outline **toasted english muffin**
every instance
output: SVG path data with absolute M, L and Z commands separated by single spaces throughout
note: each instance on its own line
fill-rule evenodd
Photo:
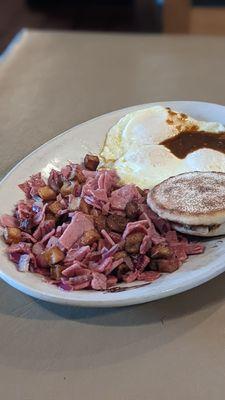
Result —
M 217 172 L 202 172 L 196 171 L 177 175 L 169 178 L 156 186 L 149 192 L 147 201 L 150 208 L 161 217 L 171 222 L 174 229 L 181 232 L 193 235 L 202 236 L 215 236 L 225 234 L 225 173 Z

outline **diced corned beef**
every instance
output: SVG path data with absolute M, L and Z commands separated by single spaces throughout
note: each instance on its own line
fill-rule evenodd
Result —
M 117 187 L 119 179 L 117 174 L 116 171 L 112 170 L 100 170 L 98 173 L 98 185 L 99 189 L 101 189 L 105 190 L 107 194 L 110 194 L 113 188 Z
M 116 243 L 117 243 L 121 242 L 122 236 L 121 234 L 114 232 L 110 232 L 109 234 L 112 240 Z
M 82 172 L 86 178 L 86 179 L 90 178 L 94 178 L 95 177 L 97 173 L 96 171 L 92 171 L 84 169 L 82 169 Z
M 164 242 L 165 242 L 165 238 L 161 236 L 160 235 L 156 230 L 154 225 L 149 217 L 147 213 L 143 213 L 143 217 L 148 221 L 148 231 L 147 233 L 149 238 L 152 242 L 154 244 L 158 244 Z
M 114 270 L 120 265 L 124 262 L 123 258 L 119 259 L 115 261 L 114 261 L 106 267 L 105 271 L 104 271 L 107 276 L 109 274 Z
M 150 262 L 150 258 L 148 256 L 144 255 L 140 255 L 139 257 L 138 255 L 137 261 L 135 263 L 135 270 L 136 268 L 139 272 L 143 272 L 146 267 Z
M 82 261 L 90 252 L 90 246 L 82 246 L 82 247 L 75 249 L 71 249 L 68 251 L 64 260 L 64 265 L 68 266 L 73 264 L 76 261 Z
M 0 217 L 0 224 L 4 228 L 6 242 L 9 246 L 7 251 L 10 259 L 16 264 L 19 271 L 30 271 L 45 276 L 45 280 L 65 290 L 77 290 L 86 289 L 103 290 L 114 285 L 119 281 L 130 282 L 143 280 L 150 283 L 159 277 L 162 272 L 173 272 L 183 263 L 190 254 L 198 254 L 204 252 L 204 245 L 196 243 L 189 243 L 186 238 L 172 230 L 170 224 L 156 215 L 146 204 L 146 195 L 148 191 L 142 191 L 134 185 L 120 185 L 116 171 L 108 170 L 90 171 L 84 170 L 82 165 L 70 163 L 60 171 L 52 170 L 49 175 L 47 187 L 40 173 L 32 176 L 29 180 L 20 185 L 26 196 L 26 200 L 19 201 L 15 209 L 15 217 L 4 215 Z M 16 238 L 18 243 L 7 240 L 6 232 L 11 239 L 14 232 L 8 231 L 16 228 L 19 233 Z M 54 195 L 49 198 L 52 190 Z
M 73 290 L 73 286 L 72 285 L 69 281 L 63 280 L 59 283 L 59 287 L 64 290 L 67 291 L 71 291 Z
M 57 196 L 56 200 L 59 201 L 63 209 L 67 208 L 68 206 L 68 199 L 67 197 L 65 198 L 62 197 L 61 193 Z
M 70 165 L 67 165 L 63 167 L 60 172 L 61 172 L 62 177 L 66 180 L 70 180 L 71 170 L 72 169 Z
M 42 253 L 44 251 L 45 247 L 43 244 L 44 243 L 38 242 L 37 242 L 33 245 L 32 250 L 32 251 L 34 255 L 38 255 Z
M 17 217 L 19 221 L 25 219 L 32 219 L 34 213 L 33 212 L 32 207 L 33 203 L 31 200 L 27 200 L 25 201 L 19 201 L 17 205 L 16 214 Z
M 76 272 L 79 267 L 79 270 L 82 266 L 80 262 L 79 261 L 75 261 L 73 264 L 62 271 L 62 275 L 64 275 L 66 277 L 72 277 L 76 275 Z
M 102 207 L 102 211 L 103 215 L 108 215 L 110 208 L 110 202 L 109 201 L 105 203 Z
M 41 187 L 45 186 L 46 184 L 42 178 L 41 175 L 41 173 L 37 173 L 37 174 L 32 175 L 29 180 L 28 180 L 23 183 L 18 185 L 21 190 L 24 191 L 25 194 L 28 199 L 29 199 L 38 194 L 38 189 Z
M 156 229 L 158 230 L 160 234 L 164 234 L 169 231 L 171 230 L 171 226 L 169 222 L 161 218 L 150 209 L 147 204 L 142 204 L 141 206 L 142 212 L 144 212 L 150 219 L 153 223 Z
M 91 285 L 92 289 L 97 290 L 105 290 L 107 287 L 107 279 L 105 275 L 101 273 L 97 272 L 93 272 L 93 278 L 91 282 Z
M 85 267 L 86 266 L 82 264 L 84 263 L 80 263 L 80 266 L 77 266 L 75 271 L 75 275 L 77 276 L 84 275 L 92 276 L 92 271 L 89 269 Z
M 45 247 L 47 248 L 45 249 L 48 249 L 55 246 L 61 248 L 59 249 L 64 250 L 64 247 L 59 244 L 59 239 L 55 236 L 51 236 L 48 241 Z
M 38 226 L 34 232 L 33 235 L 34 238 L 39 241 L 47 234 L 52 231 L 55 226 L 55 221 L 53 220 L 45 220 L 47 221 L 42 221 Z
M 45 214 L 47 206 L 47 202 L 41 209 L 39 206 L 40 210 L 33 215 L 33 220 L 32 218 L 33 225 L 37 226 L 38 225 L 45 219 Z M 33 206 L 32 209 L 33 211 Z
M 0 226 L 5 227 L 18 227 L 18 223 L 15 217 L 12 216 L 7 214 L 2 214 L 4 215 L 0 216 Z
M 68 250 L 70 249 L 85 232 L 89 230 L 94 229 L 94 226 L 90 218 L 86 215 L 80 212 L 75 212 L 71 222 L 66 229 L 60 238 L 59 237 L 59 242 Z
M 56 236 L 58 238 L 61 236 L 69 225 L 69 223 L 64 223 L 61 225 L 57 226 L 56 231 L 55 237 Z
M 30 257 L 30 255 L 28 254 L 22 254 L 19 259 L 18 266 L 18 270 L 21 272 L 25 272 L 29 271 Z
M 26 197 L 26 198 L 30 199 L 31 198 L 30 191 L 31 189 L 29 184 L 28 181 L 25 181 L 25 182 L 18 185 L 19 188 L 25 193 Z
M 10 260 L 18 264 L 20 259 L 20 256 L 24 254 L 27 254 L 31 256 L 32 255 L 32 259 L 33 261 L 34 257 L 32 254 L 31 251 L 31 247 L 32 245 L 30 243 L 20 242 L 16 244 L 11 244 L 13 245 L 9 246 L 7 250 Z
M 122 276 L 123 281 L 126 283 L 130 283 L 136 280 L 138 275 L 138 271 L 133 271 L 135 272 L 129 272 L 123 275 Z
M 168 231 L 165 235 L 165 239 L 167 240 L 168 244 L 174 243 L 178 242 L 178 239 L 176 231 L 173 231 L 172 230 Z
M 140 247 L 140 254 L 146 254 L 150 249 L 152 245 L 152 242 L 150 234 L 146 234 L 148 235 L 145 235 L 142 241 L 142 243 Z
M 110 246 L 114 246 L 115 244 L 115 243 L 108 233 L 107 234 L 106 230 L 102 229 L 101 232 L 102 235 L 107 242 Z
M 94 268 L 93 269 L 98 272 L 102 272 L 101 273 L 108 269 L 109 270 L 112 265 L 113 261 L 113 258 L 111 257 L 109 257 L 107 258 L 100 263 Z
M 103 209 L 103 205 L 108 208 L 103 211 L 108 214 L 109 205 L 107 203 L 109 202 L 108 195 L 113 188 L 116 188 L 118 181 L 117 174 L 113 171 L 103 170 L 97 172 L 94 177 L 89 177 L 86 182 L 83 186 L 82 191 L 82 195 L 87 203 L 99 209 Z M 107 206 L 104 205 L 107 204 Z
M 118 282 L 118 278 L 117 277 L 112 275 L 108 275 L 107 278 L 107 288 L 109 288 L 113 286 Z
M 146 272 L 139 273 L 137 277 L 137 280 L 142 281 L 148 282 L 152 282 L 158 279 L 161 275 L 161 273 L 154 271 L 144 271 Z
M 108 250 L 107 248 L 106 250 L 102 252 L 102 258 L 103 260 L 110 256 L 112 256 L 121 249 L 121 248 L 120 244 L 115 244 Z
M 134 269 L 134 265 L 132 261 L 130 256 L 128 256 L 124 258 L 124 262 L 127 266 L 129 269 L 133 271 Z
M 140 220 L 142 221 L 129 222 L 126 227 L 122 236 L 123 240 L 124 239 L 129 235 L 132 233 L 137 232 L 141 232 L 145 234 L 149 233 L 148 232 L 147 230 L 148 222 L 147 220 Z
M 62 177 L 61 172 L 54 169 L 52 169 L 49 176 L 48 181 L 48 185 L 56 192 L 58 192 L 60 189 L 62 185 Z
M 200 254 L 204 252 L 204 246 L 202 244 L 198 243 L 188 243 L 186 247 L 186 251 L 187 255 L 191 255 Z
M 32 235 L 26 232 L 21 232 L 21 237 L 22 241 L 26 242 L 27 241 L 32 243 L 36 243 L 37 241 Z
M 73 290 L 81 290 L 89 287 L 90 285 L 91 280 L 91 276 L 87 275 L 78 275 L 80 276 L 73 277 L 68 280 L 72 283 Z
M 103 239 L 99 239 L 98 244 L 98 250 L 101 250 L 105 248 L 105 240 Z
M 91 261 L 97 262 L 96 263 L 100 261 L 102 257 L 102 251 L 90 251 L 87 255 L 82 261 L 84 264 L 88 264 Z
M 111 193 L 110 201 L 111 205 L 112 208 L 118 210 L 125 210 L 126 206 L 128 202 L 135 201 L 139 203 L 143 202 L 143 199 L 136 187 L 137 186 L 130 184 L 132 185 L 126 185 L 116 190 Z
M 30 243 L 20 242 L 21 243 L 13 244 L 12 245 L 8 247 L 7 252 L 10 254 L 14 252 L 17 252 L 29 254 L 32 246 Z
M 76 179 L 81 183 L 84 183 L 85 179 L 86 179 L 84 175 L 83 174 L 81 166 L 78 164 L 77 164 L 70 162 L 71 163 L 67 165 L 61 169 L 61 174 L 64 179 L 65 180 L 70 181 Z
M 50 238 L 54 236 L 55 232 L 55 228 L 52 229 L 52 230 L 44 235 L 41 240 L 41 243 L 43 243 L 47 242 Z

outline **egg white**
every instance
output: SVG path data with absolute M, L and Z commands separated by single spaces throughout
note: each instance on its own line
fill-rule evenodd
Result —
M 143 188 L 150 188 L 161 182 L 169 177 L 180 173 L 198 170 L 201 171 L 208 171 L 212 170 L 225 172 L 225 155 L 219 152 L 209 149 L 201 149 L 189 154 L 183 159 L 179 159 L 172 154 L 169 150 L 162 145 L 159 145 L 162 141 L 176 135 L 181 131 L 189 130 L 193 125 L 199 130 L 217 133 L 225 131 L 225 127 L 221 123 L 213 122 L 197 121 L 189 116 L 180 114 L 179 112 L 173 111 L 161 106 L 154 106 L 127 114 L 122 118 L 110 129 L 108 133 L 100 155 L 100 167 L 115 168 L 123 183 L 134 183 Z

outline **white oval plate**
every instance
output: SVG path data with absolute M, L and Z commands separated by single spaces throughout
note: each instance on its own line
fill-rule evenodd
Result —
M 31 273 L 22 273 L 17 271 L 15 265 L 9 261 L 5 253 L 5 244 L 0 240 L 0 277 L 9 284 L 19 290 L 33 297 L 47 301 L 64 304 L 93 307 L 108 307 L 129 305 L 147 302 L 176 294 L 197 286 L 211 279 L 225 271 L 224 254 L 224 246 L 225 238 L 217 238 L 206 242 L 206 250 L 203 255 L 191 256 L 179 270 L 171 274 L 166 274 L 151 284 L 132 288 L 130 285 L 128 290 L 116 292 L 98 292 L 85 290 L 70 292 L 64 291 L 43 281 L 41 277 Z M 15 166 L 0 183 L 0 214 L 11 212 L 16 202 L 22 198 L 22 193 L 17 187 L 18 183 L 23 182 L 33 173 L 40 171 L 47 175 L 52 167 L 60 168 L 69 160 L 79 162 L 87 152 L 98 153 L 106 134 L 110 127 L 124 115 L 132 110 L 148 107 L 152 104 L 142 105 L 120 110 L 101 116 L 77 126 L 61 134 L 40 147 Z M 196 119 L 211 121 L 217 121 L 225 124 L 225 107 L 214 104 L 199 102 L 169 102 L 158 103 L 189 114 Z

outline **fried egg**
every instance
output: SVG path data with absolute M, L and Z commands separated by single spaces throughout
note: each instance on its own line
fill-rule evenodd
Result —
M 215 150 L 203 148 L 188 154 L 184 159 L 177 158 L 170 150 L 160 143 L 184 131 L 189 131 L 193 127 L 198 131 L 204 131 L 214 133 L 224 132 L 225 128 L 222 124 L 215 122 L 198 121 L 185 114 L 160 106 L 154 106 L 127 114 L 116 123 L 109 131 L 106 137 L 100 156 L 100 168 L 115 168 L 123 183 L 134 183 L 142 188 L 151 188 L 171 176 L 190 171 L 218 171 L 225 172 L 225 155 Z

